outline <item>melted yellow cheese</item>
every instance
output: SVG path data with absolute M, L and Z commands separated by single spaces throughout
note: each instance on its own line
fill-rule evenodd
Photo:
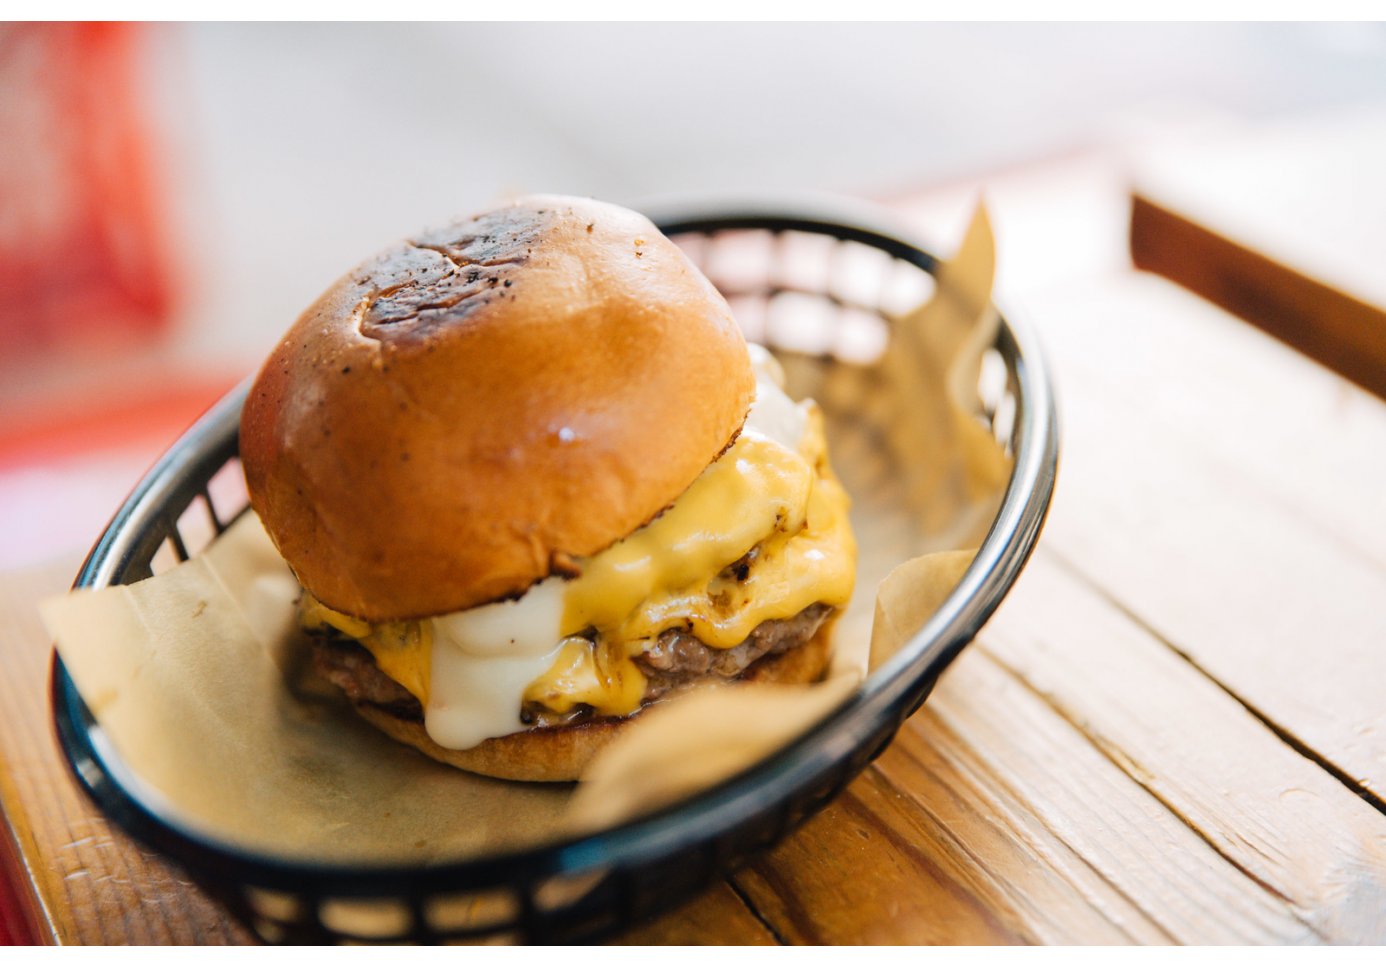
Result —
M 434 707 L 447 699 L 431 681 L 434 649 L 457 646 L 479 664 L 458 668 L 451 650 L 442 664 L 461 674 L 483 675 L 506 659 L 504 640 L 470 642 L 463 628 L 506 624 L 506 608 L 526 617 L 527 637 L 542 645 L 544 622 L 552 623 L 551 652 L 529 646 L 524 663 L 504 673 L 512 680 L 524 667 L 537 670 L 521 697 L 563 714 L 581 703 L 606 716 L 624 716 L 640 708 L 646 680 L 635 660 L 665 630 L 683 625 L 711 648 L 731 648 L 741 643 L 763 621 L 792 617 L 815 602 L 844 606 L 851 596 L 855 574 L 855 544 L 848 519 L 848 498 L 829 468 L 821 414 L 813 404 L 801 405 L 803 420 L 797 448 L 758 431 L 751 420 L 738 440 L 661 516 L 603 552 L 579 562 L 581 576 L 554 589 L 549 578 L 519 600 L 421 622 L 372 625 L 334 611 L 304 595 L 303 618 L 307 625 L 328 624 L 363 643 L 384 671 L 424 704 L 430 733 L 436 733 Z M 518 712 L 503 701 L 505 724 L 468 724 L 453 731 L 458 744 L 522 729 Z M 726 570 L 752 551 L 756 552 L 742 578 Z M 550 619 L 536 602 L 562 594 Z
M 431 622 L 409 622 L 372 624 L 336 611 L 322 604 L 305 591 L 300 602 L 300 623 L 308 629 L 329 626 L 358 641 L 371 652 L 382 671 L 423 702 L 427 702 L 430 678 L 433 632 Z
M 638 708 L 642 694 L 628 685 L 643 678 L 633 659 L 648 648 L 660 632 L 682 625 L 712 648 L 731 648 L 743 642 L 755 627 L 766 620 L 790 618 L 817 601 L 838 607 L 850 600 L 855 576 L 855 545 L 847 516 L 848 498 L 828 467 L 820 413 L 813 408 L 798 453 L 760 435 L 745 433 L 663 516 L 584 564 L 582 575 L 568 585 L 564 604 L 563 635 L 595 629 L 597 641 L 570 639 L 557 663 L 529 687 L 523 697 L 563 713 L 574 704 L 556 698 L 576 694 L 603 714 L 626 715 Z M 758 552 L 743 581 L 723 571 L 754 548 Z
M 624 716 L 638 708 L 645 692 L 646 677 L 625 652 L 624 643 L 605 641 L 594 643 L 586 638 L 572 637 L 564 640 L 558 658 L 549 669 L 526 689 L 523 699 L 539 703 L 556 712 L 566 713 L 579 704 L 587 704 L 602 716 Z

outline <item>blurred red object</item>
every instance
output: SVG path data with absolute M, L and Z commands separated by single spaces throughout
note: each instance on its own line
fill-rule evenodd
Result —
M 9 869 L 0 868 L 0 946 L 31 945 L 35 943 L 25 922 L 24 917 L 15 888 L 10 880 Z
M 139 80 L 144 24 L 14 24 L 0 27 L 0 337 L 11 363 L 19 352 L 143 342 L 166 329 L 171 317 L 171 284 L 145 99 Z

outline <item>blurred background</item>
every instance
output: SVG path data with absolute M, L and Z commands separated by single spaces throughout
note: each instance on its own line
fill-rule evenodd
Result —
M 1125 207 L 1088 201 L 1123 199 L 1131 174 L 1167 148 L 1216 133 L 1277 130 L 1301 141 L 1337 118 L 1376 133 L 1386 102 L 1386 25 L 1371 24 L 1277 25 L 400 25 L 23 25 L 0 26 L 0 432 L 0 570 L 86 546 L 143 469 L 199 411 L 254 367 L 301 309 L 347 268 L 388 241 L 522 190 L 578 193 L 638 206 L 656 195 L 711 192 L 833 192 L 888 203 L 926 239 L 948 249 L 979 190 L 989 191 L 1002 242 L 1002 294 L 1127 257 Z M 1373 135 L 1353 164 L 1369 165 L 1382 139 Z

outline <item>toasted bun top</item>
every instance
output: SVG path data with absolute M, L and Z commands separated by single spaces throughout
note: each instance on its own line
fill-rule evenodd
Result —
M 302 315 L 259 372 L 242 414 L 240 449 L 253 507 L 304 587 L 333 609 L 376 622 L 446 613 L 517 594 L 577 557 L 594 554 L 647 522 L 673 501 L 735 437 L 754 397 L 754 379 L 745 345 L 725 302 L 675 245 L 635 212 L 585 199 L 534 196 L 397 244 L 342 278 Z

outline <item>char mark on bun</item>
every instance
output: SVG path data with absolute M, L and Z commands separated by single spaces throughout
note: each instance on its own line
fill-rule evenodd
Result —
M 370 277 L 374 288 L 363 302 L 360 330 L 364 336 L 381 340 L 428 339 L 435 331 L 460 324 L 495 300 L 518 300 L 521 272 L 547 224 L 557 220 L 555 210 L 511 207 L 421 235 L 383 260 Z

